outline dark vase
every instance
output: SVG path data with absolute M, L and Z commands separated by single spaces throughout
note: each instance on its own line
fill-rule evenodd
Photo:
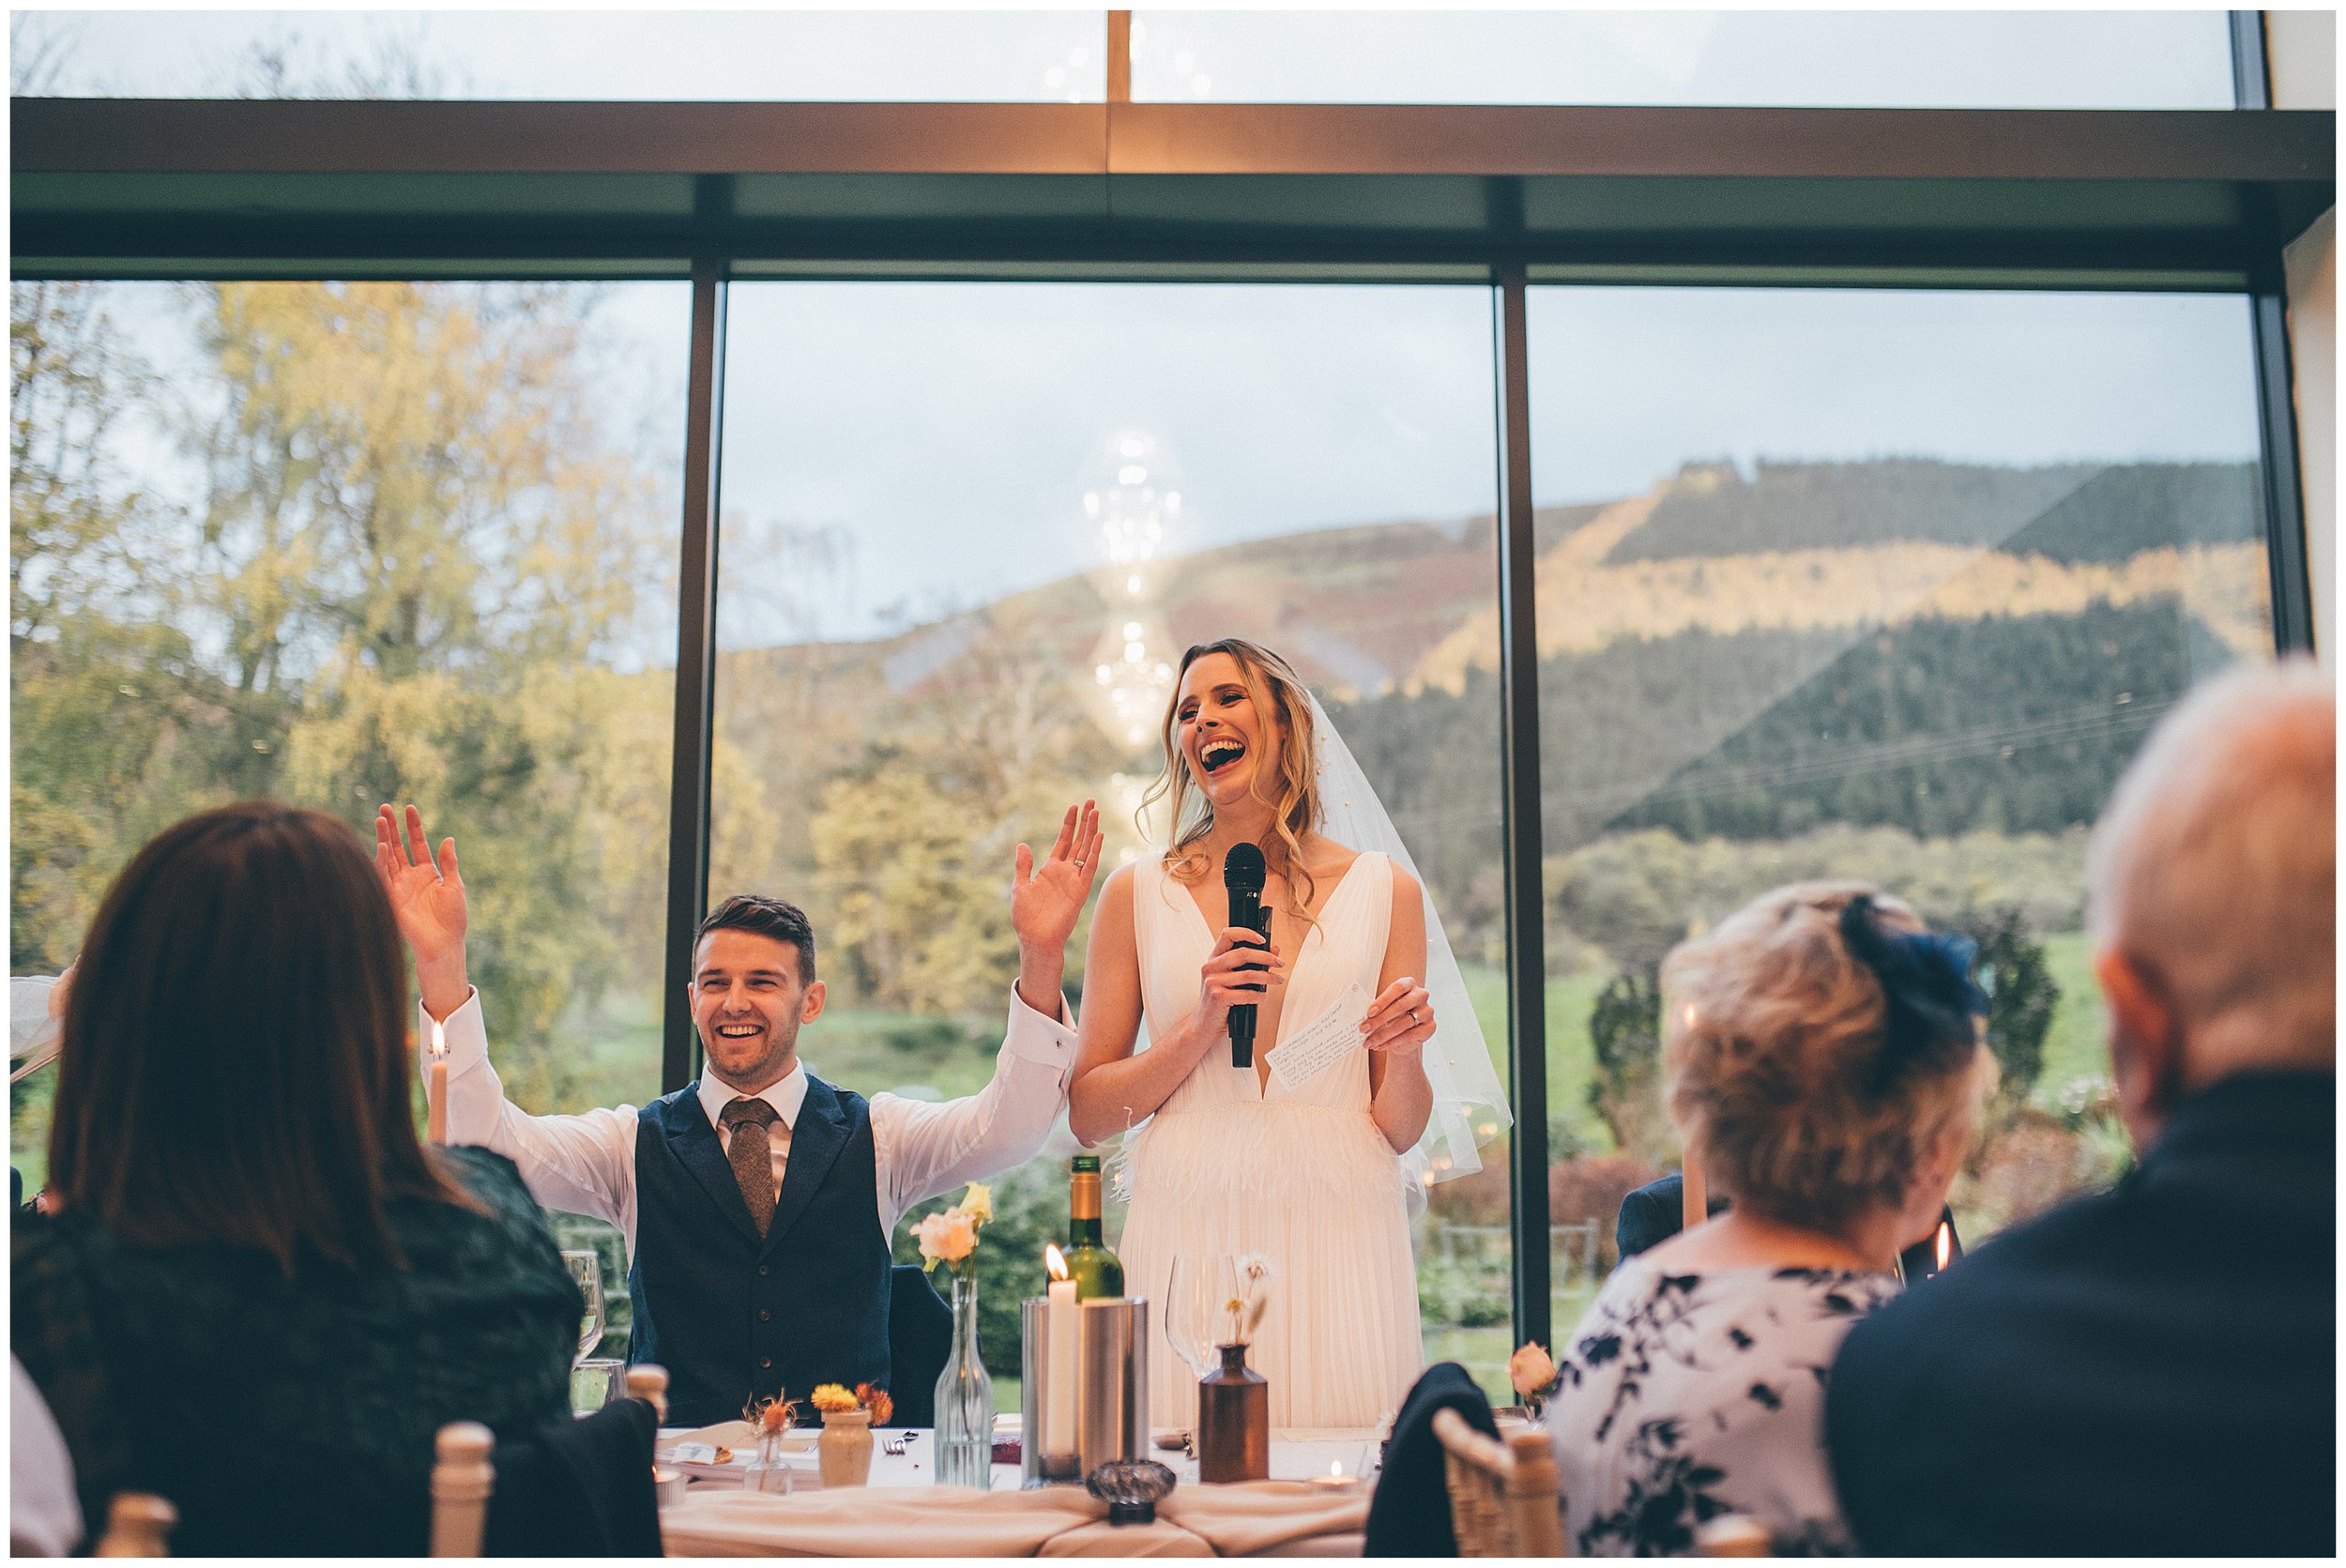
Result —
M 1200 1482 L 1217 1483 L 1269 1479 L 1268 1381 L 1244 1364 L 1247 1347 L 1242 1343 L 1218 1346 L 1223 1364 L 1199 1382 L 1197 1451 Z

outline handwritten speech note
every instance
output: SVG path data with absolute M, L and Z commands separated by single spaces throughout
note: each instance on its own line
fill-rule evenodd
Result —
M 1271 1072 L 1290 1092 L 1350 1053 L 1363 1048 L 1359 1025 L 1365 1014 L 1369 997 L 1356 982 L 1307 1026 L 1281 1041 L 1267 1059 Z

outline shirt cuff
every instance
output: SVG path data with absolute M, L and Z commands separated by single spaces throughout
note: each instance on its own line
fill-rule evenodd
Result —
M 1076 1040 L 1074 1016 L 1062 993 L 1059 998 L 1059 1016 L 1056 1019 L 1045 1016 L 1029 1006 L 1013 984 L 1006 1043 L 1012 1055 L 1038 1063 L 1063 1068 L 1071 1063 Z
M 486 1059 L 485 1027 L 477 986 L 472 988 L 465 1001 L 441 1023 L 442 1036 L 451 1073 Z M 419 1073 L 429 1073 L 434 1020 L 419 999 L 417 1005 L 418 1029 L 418 1065 Z

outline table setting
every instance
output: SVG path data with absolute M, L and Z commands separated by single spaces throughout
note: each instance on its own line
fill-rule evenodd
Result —
M 962 1201 L 919 1228 L 923 1258 L 952 1275 L 955 1352 L 937 1382 L 937 1427 L 893 1425 L 888 1393 L 870 1385 L 817 1387 L 804 1401 L 754 1400 L 739 1421 L 660 1432 L 655 1449 L 663 1533 L 669 1555 L 813 1556 L 1358 1556 L 1383 1433 L 1374 1429 L 1270 1429 L 1261 1377 L 1245 1369 L 1246 1338 L 1270 1281 L 1234 1258 L 1194 1259 L 1175 1274 L 1210 1311 L 1177 1304 L 1174 1345 L 1201 1380 L 1196 1431 L 1152 1428 L 1147 1402 L 1150 1302 L 1123 1292 L 1121 1271 L 1096 1239 L 1097 1160 L 1077 1159 L 1071 1247 L 1046 1249 L 1044 1294 L 1022 1301 L 1020 1410 L 994 1412 L 991 1381 L 974 1354 L 976 1238 L 992 1212 L 989 1194 L 974 1183 Z

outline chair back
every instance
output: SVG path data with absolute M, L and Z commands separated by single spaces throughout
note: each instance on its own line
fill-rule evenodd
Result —
M 900 1264 L 891 1267 L 890 1321 L 892 1423 L 911 1427 L 934 1427 L 936 1385 L 951 1355 L 953 1330 L 952 1313 L 919 1265 Z
M 1442 1449 L 1454 1531 L 1461 1557 L 1551 1557 L 1563 1555 L 1563 1533 L 1559 1478 L 1547 1435 L 1539 1429 L 1515 1432 L 1503 1442 L 1475 1430 L 1456 1410 L 1442 1409 L 1434 1416 L 1432 1429 Z
M 439 1428 L 435 1440 L 436 1460 L 431 1477 L 431 1557 L 476 1558 L 480 1556 L 488 1504 L 495 1472 L 489 1459 L 495 1440 L 488 1426 L 473 1422 L 453 1422 Z
M 1747 1515 L 1730 1513 L 1716 1516 L 1699 1527 L 1695 1533 L 1695 1556 L 1708 1558 L 1743 1557 L 1769 1557 L 1774 1555 L 1773 1542 L 1765 1529 Z
M 641 1399 L 652 1407 L 658 1424 L 666 1424 L 668 1409 L 666 1393 L 670 1378 L 665 1368 L 655 1363 L 645 1362 L 629 1366 L 625 1373 L 626 1391 L 629 1397 Z
M 168 1556 L 167 1536 L 177 1521 L 175 1507 L 164 1498 L 149 1493 L 124 1492 L 114 1495 L 110 1503 L 107 1529 L 92 1553 L 98 1557 L 134 1558 L 160 1558 Z

